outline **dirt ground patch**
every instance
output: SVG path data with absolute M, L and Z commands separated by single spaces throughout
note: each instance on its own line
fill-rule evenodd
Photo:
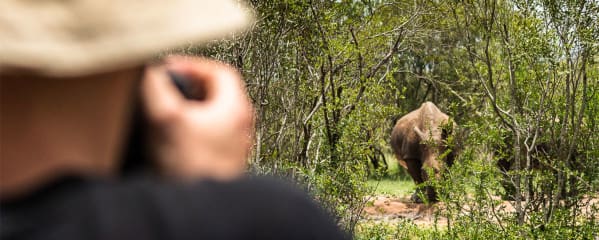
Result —
M 443 210 L 444 206 L 443 202 L 430 205 L 415 203 L 410 200 L 409 196 L 403 197 L 383 195 L 368 197 L 369 204 L 364 208 L 363 213 L 364 219 L 370 221 L 381 221 L 391 223 L 406 220 L 410 220 L 415 224 L 421 226 L 433 226 L 431 225 L 443 226 L 447 226 L 447 219 L 440 214 Z M 584 206 L 581 211 L 586 215 L 594 213 L 598 213 L 591 210 L 592 206 L 599 206 L 599 198 L 584 198 Z M 513 204 L 508 201 L 504 201 L 496 207 L 497 211 L 515 212 Z M 468 213 L 468 208 L 466 205 L 463 210 Z M 593 217 L 599 218 L 599 214 Z
M 366 220 L 391 222 L 405 220 L 412 220 L 417 225 L 429 226 L 434 224 L 443 225 L 447 225 L 447 219 L 441 216 L 436 216 L 438 211 L 442 205 L 441 203 L 431 205 L 414 203 L 407 197 L 381 196 L 374 196 L 370 198 L 371 205 L 370 203 L 364 209 L 363 213 Z

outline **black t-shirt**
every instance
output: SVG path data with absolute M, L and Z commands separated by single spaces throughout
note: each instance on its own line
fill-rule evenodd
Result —
M 139 177 L 113 182 L 68 178 L 54 183 L 19 201 L 3 202 L 0 206 L 0 240 L 17 239 L 115 239 L 287 239 L 348 239 L 339 230 L 328 216 L 304 193 L 288 184 L 265 178 L 247 178 L 229 182 L 203 181 L 192 184 L 179 184 L 161 181 L 147 177 Z

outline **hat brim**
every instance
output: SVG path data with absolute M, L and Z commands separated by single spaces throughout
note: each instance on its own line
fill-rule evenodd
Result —
M 225 36 L 238 31 L 247 25 L 251 18 L 249 10 L 239 3 L 232 0 L 173 0 L 169 1 L 159 0 L 121 0 L 101 1 L 93 0 L 71 1 L 27 1 L 5 0 L 0 2 L 0 73 L 3 69 L 26 69 L 43 75 L 60 76 L 72 76 L 97 73 L 140 64 L 165 49 L 193 43 L 197 44 Z M 74 4 L 62 4 L 66 2 Z

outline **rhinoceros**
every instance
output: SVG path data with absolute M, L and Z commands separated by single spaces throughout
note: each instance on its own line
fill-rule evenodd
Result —
M 436 179 L 440 177 L 442 168 L 446 165 L 452 165 L 454 158 L 453 151 L 446 152 L 449 148 L 445 141 L 450 133 L 455 128 L 455 124 L 450 120 L 449 116 L 440 111 L 434 103 L 430 102 L 425 102 L 417 109 L 409 113 L 402 117 L 396 122 L 391 135 L 391 146 L 400 165 L 407 169 L 408 172 L 418 187 L 414 194 L 412 195 L 411 200 L 419 203 L 423 202 L 419 195 L 422 190 L 426 190 L 426 196 L 429 202 L 434 202 L 438 201 L 437 195 L 433 187 L 429 186 L 420 186 L 430 178 L 429 173 L 434 173 Z M 444 156 L 444 159 L 439 159 L 440 156 Z

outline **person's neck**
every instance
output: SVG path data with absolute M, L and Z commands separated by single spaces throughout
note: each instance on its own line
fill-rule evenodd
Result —
M 109 176 L 114 174 L 118 166 L 119 156 L 130 113 L 135 78 L 139 77 L 139 71 L 126 71 L 117 73 L 96 75 L 82 78 L 62 79 L 31 77 L 0 77 L 0 198 L 7 198 L 26 193 L 62 175 L 101 176 Z

